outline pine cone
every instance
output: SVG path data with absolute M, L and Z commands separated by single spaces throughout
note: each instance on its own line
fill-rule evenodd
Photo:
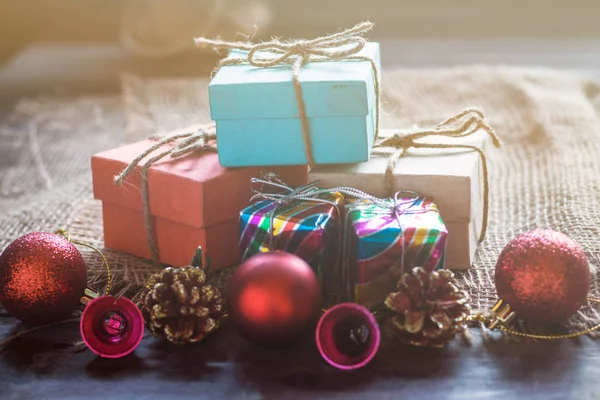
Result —
M 201 268 L 192 266 L 180 268 L 166 268 L 161 272 L 150 277 L 142 294 L 140 308 L 149 329 L 154 336 L 165 339 L 174 344 L 182 344 L 199 342 L 207 335 L 217 328 L 223 313 L 222 298 L 219 289 L 205 282 L 205 273 Z
M 420 267 L 416 267 L 409 273 L 403 274 L 398 283 L 398 291 L 390 294 L 385 301 L 385 306 L 396 312 L 391 320 L 391 330 L 406 343 L 419 346 L 442 347 L 455 337 L 456 333 L 462 329 L 465 318 L 469 315 L 468 296 L 466 292 L 458 290 L 454 283 L 454 274 L 448 270 L 429 272 Z

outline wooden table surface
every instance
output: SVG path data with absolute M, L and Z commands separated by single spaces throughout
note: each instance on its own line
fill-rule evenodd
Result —
M 582 400 L 599 398 L 598 372 L 600 365 L 600 344 L 590 339 L 528 343 L 507 342 L 496 338 L 484 342 L 478 333 L 470 345 L 458 338 L 446 349 L 431 349 L 407 347 L 390 340 L 384 340 L 378 354 L 370 364 L 360 371 L 346 372 L 329 367 L 320 357 L 311 336 L 287 350 L 270 350 L 257 347 L 240 338 L 228 325 L 200 345 L 176 348 L 147 336 L 133 355 L 114 360 L 100 359 L 87 350 L 78 352 L 61 344 L 52 344 L 53 340 L 76 340 L 78 328 L 76 323 L 47 332 L 32 334 L 9 345 L 0 355 L 0 399 L 163 399 L 198 398 L 253 399 L 436 399 L 573 399 Z M 5 331 L 15 324 L 7 318 L 1 318 L 0 331 Z
M 342 372 L 329 367 L 320 357 L 311 336 L 286 350 L 268 350 L 256 347 L 239 337 L 231 327 L 226 326 L 206 341 L 196 346 L 176 347 L 167 345 L 147 336 L 134 354 L 118 360 L 100 359 L 89 351 L 64 344 L 78 339 L 78 325 L 66 324 L 55 328 L 36 332 L 15 340 L 0 350 L 0 399 L 177 399 L 181 398 L 276 399 L 482 399 L 600 399 L 600 342 L 587 338 L 577 340 L 544 342 L 508 342 L 496 337 L 486 340 L 476 330 L 471 345 L 458 338 L 446 349 L 428 349 L 407 347 L 386 339 L 375 359 L 364 369 L 353 372 Z M 151 74 L 162 71 L 167 64 L 151 65 L 128 59 L 113 45 L 84 49 L 80 46 L 34 47 L 0 70 L 0 92 L 7 105 L 19 96 L 56 90 L 103 91 L 118 90 L 118 75 L 125 67 Z M 594 73 L 600 70 L 600 43 L 595 41 L 570 41 L 554 42 L 530 40 L 525 41 L 462 42 L 458 41 L 392 42 L 383 44 L 384 68 L 396 65 L 411 67 L 451 66 L 466 63 L 493 63 L 534 65 L 583 70 Z M 20 329 L 19 322 L 5 314 L 0 314 L 0 339 Z

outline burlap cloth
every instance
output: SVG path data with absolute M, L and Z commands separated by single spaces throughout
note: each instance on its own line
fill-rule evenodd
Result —
M 457 273 L 460 285 L 470 293 L 474 308 L 487 308 L 496 301 L 493 273 L 496 258 L 507 242 L 519 233 L 538 227 L 549 227 L 568 234 L 583 247 L 593 269 L 592 295 L 600 295 L 596 268 L 600 262 L 600 83 L 588 77 L 554 70 L 473 66 L 452 69 L 383 71 L 383 128 L 398 128 L 418 124 L 422 126 L 435 124 L 465 107 L 480 106 L 505 143 L 503 149 L 489 154 L 491 188 L 489 229 L 486 239 L 478 251 L 476 264 L 469 271 Z M 92 154 L 163 131 L 208 121 L 206 79 L 146 80 L 131 76 L 123 76 L 123 96 L 75 98 L 39 98 L 21 100 L 0 125 L 0 249 L 17 237 L 31 231 L 52 230 L 64 225 L 74 237 L 102 248 L 102 224 L 99 201 L 93 201 L 89 161 Z M 154 270 L 148 262 L 127 255 L 105 250 L 114 271 L 117 292 L 127 286 L 140 284 Z M 102 267 L 97 255 L 82 249 L 89 263 L 93 285 L 100 289 L 104 284 Z M 600 318 L 596 311 L 586 307 L 570 323 L 577 325 L 589 325 Z

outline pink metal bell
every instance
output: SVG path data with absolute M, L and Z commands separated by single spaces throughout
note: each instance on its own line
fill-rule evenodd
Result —
M 367 308 L 355 303 L 342 303 L 332 307 L 321 316 L 316 329 L 316 342 L 320 353 L 327 362 L 338 369 L 351 370 L 360 368 L 368 364 L 378 351 L 381 338 L 379 326 L 373 315 Z
M 127 355 L 134 351 L 141 341 L 144 331 L 144 323 L 142 314 L 135 304 L 131 300 L 122 297 L 118 298 L 109 295 L 96 298 L 88 303 L 83 312 L 80 324 L 81 337 L 89 349 L 103 358 L 119 358 Z

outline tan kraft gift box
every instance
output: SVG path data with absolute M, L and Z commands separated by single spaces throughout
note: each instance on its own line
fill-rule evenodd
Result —
M 394 191 L 404 190 L 413 191 L 423 196 L 432 196 L 448 229 L 448 241 L 446 251 L 446 268 L 455 269 L 467 269 L 473 264 L 484 219 L 484 176 L 481 156 L 474 150 L 452 149 L 409 148 L 403 157 L 398 158 L 394 171 L 393 186 Z M 309 173 L 309 182 L 320 181 L 319 186 L 325 188 L 348 186 L 356 188 L 376 197 L 388 197 L 385 173 L 388 162 L 388 155 L 378 155 L 375 150 L 369 161 L 355 164 L 318 166 Z M 476 146 L 487 152 L 491 147 L 489 137 L 485 131 L 480 130 L 470 135 L 460 138 L 450 138 L 439 136 L 423 138 L 418 141 L 426 143 L 466 144 Z M 394 134 L 398 130 L 382 130 L 379 136 L 384 139 Z

